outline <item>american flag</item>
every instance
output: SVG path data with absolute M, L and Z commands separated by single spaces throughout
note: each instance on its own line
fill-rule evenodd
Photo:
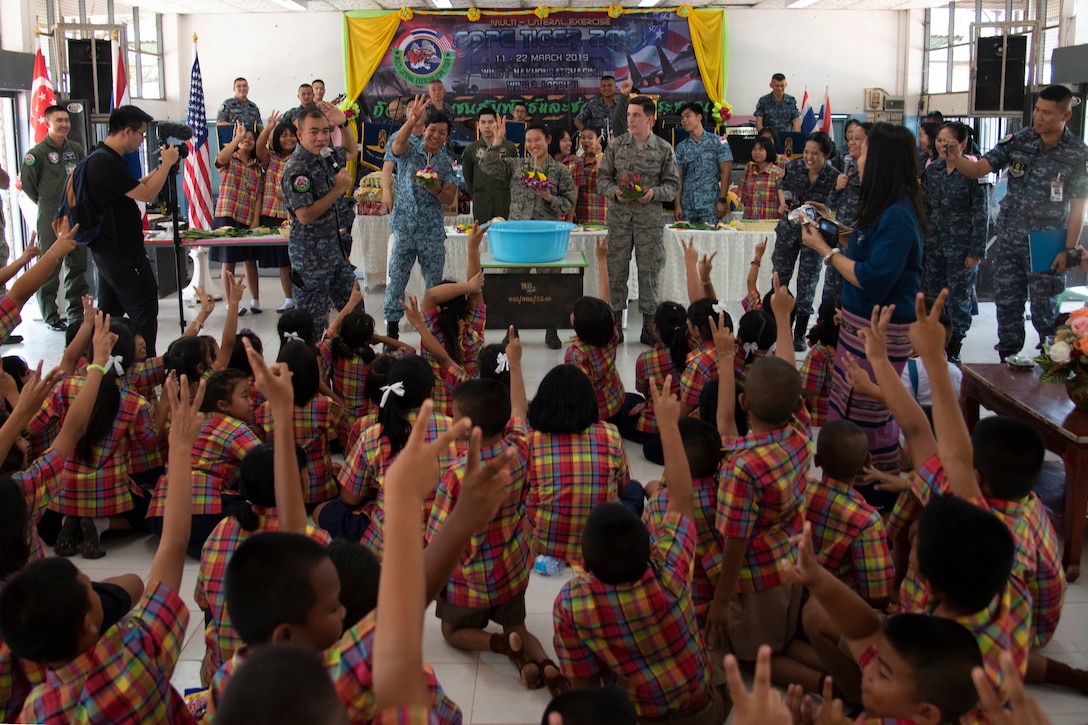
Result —
M 194 132 L 192 139 L 186 142 L 190 150 L 185 160 L 184 191 L 189 204 L 190 220 L 190 228 L 210 230 L 212 222 L 212 198 L 210 182 L 210 154 L 208 140 L 208 129 L 201 72 L 197 54 L 192 67 L 187 122 Z

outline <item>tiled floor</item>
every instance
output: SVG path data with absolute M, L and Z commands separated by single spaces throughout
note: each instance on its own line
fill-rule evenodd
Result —
M 438 622 L 429 611 L 424 627 L 424 656 L 434 667 L 446 691 L 463 710 L 466 723 L 488 723 L 523 724 L 538 723 L 549 698 L 546 691 L 524 691 L 516 673 L 504 657 L 488 653 L 466 653 L 451 648 L 442 639 Z M 1044 652 L 1075 667 L 1088 668 L 1088 575 L 1068 588 L 1064 613 L 1058 633 Z M 121 535 L 104 538 L 107 557 L 96 561 L 74 560 L 93 580 L 130 571 L 146 577 L 155 549 L 155 539 L 146 536 Z M 179 689 L 197 686 L 200 661 L 203 655 L 202 614 L 192 600 L 198 564 L 191 560 L 186 566 L 182 593 L 191 608 L 191 620 L 180 662 L 173 680 Z M 24 310 L 26 321 L 16 330 L 27 338 L 23 344 L 3 347 L 3 355 L 18 354 L 32 363 L 43 357 L 48 365 L 60 361 L 64 334 L 51 332 L 40 322 L 33 299 Z M 553 658 L 551 609 L 555 598 L 566 577 L 546 578 L 533 572 L 527 596 L 527 627 L 537 635 Z M 1088 721 L 1088 699 L 1074 693 L 1034 687 L 1029 692 L 1038 698 L 1055 725 L 1082 725 Z M 997 362 L 992 346 L 997 334 L 993 305 L 984 303 L 964 347 L 964 362 Z M 276 314 L 274 310 L 283 300 L 275 279 L 262 278 L 264 314 L 243 316 L 238 326 L 252 328 L 264 341 L 270 359 L 274 358 Z M 531 395 L 548 369 L 562 362 L 563 351 L 548 350 L 543 343 L 543 331 L 524 332 L 526 383 Z M 617 364 L 627 386 L 632 389 L 635 360 L 644 347 L 637 343 L 640 318 L 632 310 L 626 344 L 621 347 Z M 160 302 L 160 349 L 177 335 L 178 323 L 176 296 Z M 639 447 L 628 446 L 632 476 L 643 482 L 657 477 L 661 470 L 643 459 Z M 209 324 L 209 333 L 218 334 L 224 314 L 220 307 Z M 381 310 L 381 298 L 371 292 L 366 299 L 368 309 Z

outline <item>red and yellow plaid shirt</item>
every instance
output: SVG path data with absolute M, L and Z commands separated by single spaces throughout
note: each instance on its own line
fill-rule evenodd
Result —
M 564 356 L 565 364 L 574 365 L 585 373 L 596 390 L 597 402 L 601 419 L 606 420 L 619 412 L 625 400 L 625 391 L 615 363 L 618 340 L 618 333 L 614 330 L 607 346 L 598 347 L 585 343 L 575 336 Z
M 820 427 L 826 424 L 828 403 L 836 349 L 818 342 L 816 345 L 810 348 L 800 370 L 802 382 L 802 392 L 811 415 L 813 427 Z
M 204 638 L 209 656 L 204 660 L 202 668 L 202 681 L 209 681 L 223 662 L 231 658 L 244 644 L 233 629 L 226 606 L 224 580 L 226 568 L 233 553 L 241 543 L 256 533 L 279 531 L 279 523 L 275 508 L 266 508 L 254 506 L 253 510 L 259 519 L 255 531 L 246 531 L 233 516 L 225 518 L 215 527 L 203 546 L 195 589 L 194 600 L 200 609 L 212 616 L 206 625 Z M 326 547 L 331 539 L 325 531 L 307 524 L 307 535 Z
M 332 462 L 329 444 L 330 437 L 335 435 L 343 445 L 348 439 L 352 422 L 344 408 L 326 396 L 318 394 L 303 406 L 294 406 L 294 429 L 296 442 L 304 448 L 307 462 L 303 484 L 306 503 L 319 503 L 336 497 L 338 493 L 335 469 Z M 271 406 L 267 402 L 256 409 L 255 416 L 256 424 L 264 430 L 266 440 L 272 440 L 274 431 Z
M 529 440 L 528 491 L 526 507 L 535 552 L 573 563 L 581 563 L 581 538 L 590 512 L 599 504 L 618 501 L 621 490 L 631 481 L 625 447 L 617 429 L 609 423 L 597 422 L 578 434 L 548 434 L 537 431 L 530 432 Z
M 27 697 L 34 688 L 45 680 L 48 666 L 20 659 L 14 656 L 6 644 L 0 639 L 0 721 L 16 723 Z
M 263 177 L 263 187 L 261 215 L 281 219 L 286 219 L 288 215 L 284 203 L 280 184 L 284 168 L 290 155 L 283 155 L 272 153 Z
M 349 435 L 348 446 L 344 449 L 349 452 L 355 445 L 359 438 L 366 429 L 378 424 L 378 411 L 380 410 L 377 405 L 373 405 L 372 409 L 354 421 L 351 431 Z
M 820 564 L 848 584 L 870 602 L 890 597 L 894 575 L 893 566 L 882 520 L 878 512 L 849 484 L 825 476 L 818 481 L 809 481 L 805 490 L 806 505 L 805 516 L 812 525 L 814 549 Z
M 339 641 L 323 652 L 323 660 L 335 688 L 346 709 L 351 723 L 369 723 L 375 715 L 375 699 L 373 691 L 373 646 L 376 618 L 376 612 L 371 612 L 343 634 Z M 423 669 L 431 702 L 431 710 L 442 725 L 460 725 L 463 717 L 457 705 L 446 696 L 431 667 L 425 664 Z M 227 686 L 230 678 L 244 660 L 246 649 L 242 648 L 223 664 L 216 673 L 209 690 L 208 715 L 212 722 L 217 703 Z
M 714 586 L 705 568 L 706 564 L 720 557 L 722 541 L 719 533 L 715 527 L 715 521 L 719 483 L 718 475 L 702 477 L 694 477 L 692 481 L 693 486 L 695 526 L 698 539 L 694 561 L 691 590 L 698 624 L 701 630 L 705 625 L 707 613 L 714 594 Z M 668 491 L 663 482 L 657 496 L 647 501 L 644 513 L 644 517 L 652 538 L 656 539 L 665 519 L 668 501 Z
M 371 725 L 434 725 L 438 723 L 437 717 L 429 707 L 415 706 L 401 706 L 380 711 L 371 722 Z
M 486 322 L 486 304 L 469 301 L 467 316 L 460 321 L 460 331 L 459 342 L 463 359 L 461 366 L 469 377 L 479 377 L 478 362 L 479 355 L 484 343 L 484 330 Z M 421 344 L 421 355 L 430 363 L 436 379 L 432 395 L 435 412 L 445 415 L 452 415 L 452 390 L 443 379 L 440 365 L 431 353 Z M 445 344 L 445 336 L 437 324 L 438 308 L 424 311 L 424 321 L 440 344 Z
M 215 210 L 214 217 L 228 217 L 247 227 L 255 220 L 258 214 L 262 189 L 261 167 L 254 157 L 249 164 L 244 163 L 235 152 L 227 165 L 214 164 L 221 175 L 221 184 Z
M 807 476 L 813 453 L 810 422 L 805 407 L 800 405 L 790 423 L 781 429 L 770 432 L 723 438 L 723 447 L 732 453 L 723 466 L 717 502 L 716 527 L 723 538 L 748 539 L 749 543 L 737 585 L 737 592 L 763 591 L 783 584 L 786 580 L 781 561 L 793 550 L 789 538 L 801 534 L 804 518 L 804 499 Z M 708 568 L 715 583 L 720 573 L 721 558 Z
M 511 600 L 526 590 L 529 582 L 529 571 L 533 560 L 527 523 L 525 519 L 526 479 L 526 466 L 528 458 L 528 434 L 521 419 L 515 418 L 509 421 L 501 441 L 482 449 L 480 453 L 481 466 L 511 448 L 517 453 L 509 467 L 511 480 L 508 497 L 485 529 L 473 535 L 450 579 L 443 595 L 445 601 L 458 606 L 480 608 L 495 607 Z M 428 521 L 426 538 L 429 542 L 450 515 L 460 494 L 466 464 L 463 457 L 454 467 L 446 471 L 438 487 Z
M 656 377 L 659 382 L 663 382 L 666 376 L 672 375 L 671 395 L 679 396 L 681 374 L 674 367 L 669 349 L 662 342 L 655 342 L 653 348 L 640 354 L 636 362 L 636 389 L 646 398 L 645 402 L 636 404 L 631 410 L 631 415 L 639 415 L 636 427 L 638 431 L 648 434 L 657 434 L 657 426 L 652 401 L 649 397 L 650 377 Z
M 163 583 L 159 582 L 148 590 L 129 616 L 104 632 L 93 647 L 66 664 L 49 670 L 44 683 L 36 687 L 26 701 L 20 718 L 21 722 L 58 723 L 76 722 L 109 725 L 117 723 L 195 723 L 179 693 L 171 686 L 170 681 L 181 652 L 189 611 L 179 595 Z
M 373 404 L 365 397 L 364 390 L 365 380 L 371 366 L 360 358 L 334 358 L 332 351 L 332 339 L 327 336 L 316 347 L 323 361 L 325 369 L 328 373 L 329 386 L 341 399 L 347 412 L 353 420 L 366 414 Z
M 217 412 L 205 422 L 193 447 L 191 457 L 193 489 L 192 500 L 192 514 L 197 515 L 217 515 L 222 513 L 222 496 L 224 492 L 237 493 L 241 461 L 249 451 L 261 444 L 261 440 L 245 421 Z M 164 474 L 157 485 L 147 512 L 147 517 L 162 517 L 164 512 L 168 474 Z
M 158 399 L 158 388 L 165 384 L 167 374 L 163 356 L 157 356 L 135 363 L 132 368 L 125 376 L 125 384 L 132 389 L 150 401 Z
M 601 677 L 604 683 L 626 691 L 641 718 L 661 718 L 698 708 L 707 701 L 711 684 L 711 670 L 707 652 L 697 627 L 690 588 L 696 547 L 695 525 L 691 520 L 674 513 L 667 514 L 657 531 L 646 571 L 638 581 L 615 586 L 603 583 L 590 573 L 577 574 L 562 587 L 554 607 L 555 646 L 561 671 L 568 676 L 591 678 Z
M 600 154 L 596 163 L 589 165 L 585 164 L 585 157 L 580 157 L 573 173 L 574 182 L 577 188 L 577 195 L 575 211 L 575 219 L 580 224 L 607 225 L 607 214 L 609 199 L 597 192 L 597 179 Z
M 0 333 L 2 336 L 0 340 L 6 339 L 10 333 L 21 321 L 21 306 L 16 304 L 6 293 L 0 292 Z
M 375 424 L 364 431 L 345 456 L 345 464 L 340 470 L 337 480 L 341 489 L 364 499 L 358 511 L 367 515 L 370 522 L 362 541 L 380 560 L 382 548 L 383 496 L 382 485 L 386 471 L 395 459 L 388 438 L 384 436 L 381 424 Z M 432 413 L 425 438 L 428 443 L 434 441 L 454 423 L 449 416 Z M 440 457 L 440 469 L 444 471 L 453 467 L 465 450 L 463 442 L 453 442 Z M 424 502 L 423 519 L 429 514 L 434 498 L 433 494 Z M 408 414 L 409 423 L 415 426 L 418 414 L 418 409 Z
M 744 218 L 758 220 L 774 220 L 779 218 L 779 201 L 777 193 L 778 182 L 783 174 L 783 170 L 775 164 L 766 164 L 762 172 L 757 172 L 755 162 L 749 162 L 746 167 L 739 194 L 740 203 L 744 208 Z
M 153 447 L 156 443 L 156 433 L 152 424 L 151 406 L 146 399 L 122 386 L 119 405 L 113 424 L 102 440 L 94 446 L 94 453 L 89 462 L 76 459 L 75 452 L 66 459 L 56 497 L 49 504 L 49 509 L 64 514 L 85 517 L 100 517 L 121 514 L 133 508 L 132 494 L 142 495 L 129 476 L 130 449 L 134 446 Z M 84 378 L 69 376 L 59 383 L 42 408 L 27 427 L 31 435 L 41 432 L 58 420 L 62 422 L 84 383 Z
M 680 380 L 680 402 L 687 405 L 698 407 L 700 394 L 704 386 L 711 381 L 718 379 L 718 358 L 716 350 L 712 341 L 700 343 L 697 348 L 688 353 L 686 360 L 686 366 Z
M 57 450 L 50 448 L 44 454 L 34 461 L 28 469 L 11 475 L 12 482 L 22 490 L 27 512 L 27 542 L 30 548 L 30 555 L 28 562 L 45 557 L 44 549 L 36 528 L 38 522 L 46 510 L 49 503 L 56 494 L 60 486 L 64 463 L 64 459 Z

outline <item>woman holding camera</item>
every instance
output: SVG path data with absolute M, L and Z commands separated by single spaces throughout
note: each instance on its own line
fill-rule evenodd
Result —
M 788 285 L 793 276 L 795 264 L 798 268 L 796 315 L 794 334 L 794 349 L 799 352 L 805 350 L 805 336 L 810 318 L 813 312 L 812 305 L 820 273 L 820 259 L 813 251 L 802 247 L 799 207 L 810 202 L 826 205 L 840 172 L 826 160 L 834 152 L 834 145 L 828 134 L 816 131 L 807 137 L 802 157 L 789 162 L 778 187 L 780 221 L 776 228 L 776 241 L 772 256 L 773 266 L 782 285 Z
M 901 373 L 911 350 L 907 329 L 915 317 L 915 296 L 921 287 L 924 207 L 917 171 L 915 141 L 909 129 L 880 122 L 872 127 L 857 162 L 861 181 L 861 201 L 853 233 L 843 247 L 831 245 L 813 222 L 803 225 L 803 244 L 843 276 L 842 317 L 830 394 L 829 419 L 848 419 L 859 425 L 866 433 L 874 466 L 892 473 L 899 470 L 898 427 L 883 403 L 852 388 L 846 371 L 845 356 L 852 356 L 864 370 L 871 372 L 858 331 L 869 327 L 873 307 L 896 305 L 887 336 L 888 355 L 897 373 Z M 896 495 L 874 491 L 870 485 L 858 488 L 876 507 L 892 504 Z

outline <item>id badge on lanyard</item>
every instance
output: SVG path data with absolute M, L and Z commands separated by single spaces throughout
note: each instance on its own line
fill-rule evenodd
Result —
M 1064 184 L 1060 173 L 1057 177 L 1050 185 L 1050 202 L 1059 202 L 1059 203 L 1064 201 Z

